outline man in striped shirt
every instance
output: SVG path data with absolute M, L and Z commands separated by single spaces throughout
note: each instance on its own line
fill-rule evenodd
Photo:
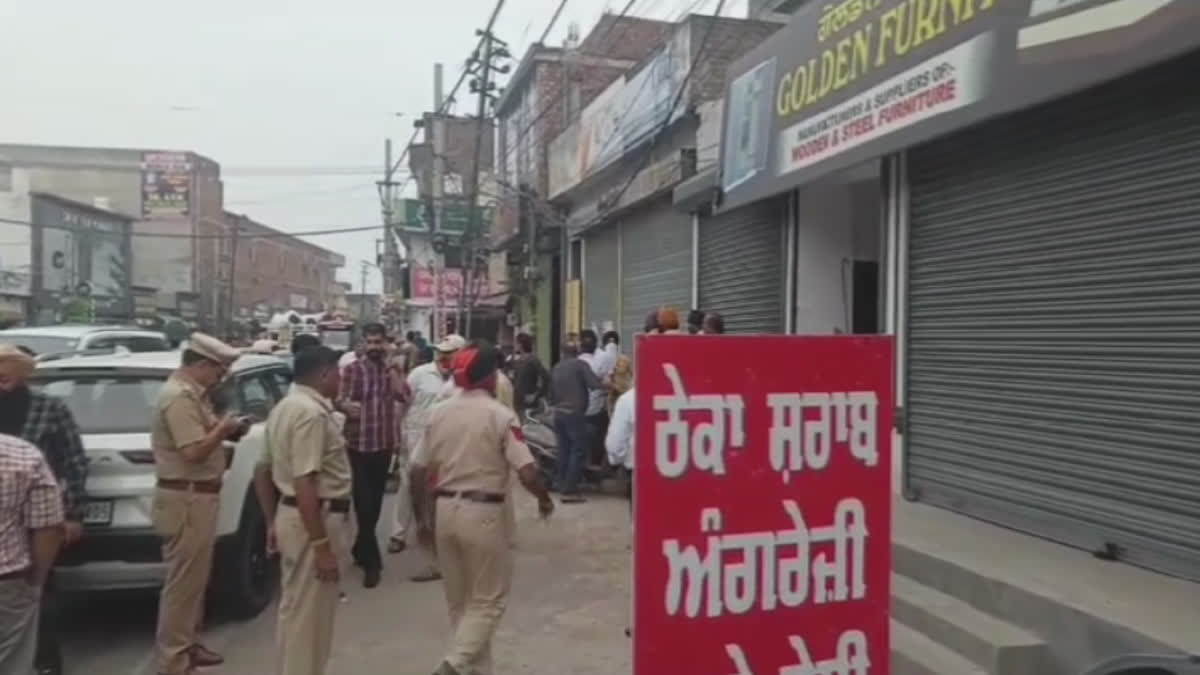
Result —
M 352 551 L 355 562 L 364 570 L 363 585 L 371 589 L 379 584 L 382 565 L 382 556 L 376 532 L 391 463 L 400 441 L 395 419 L 397 403 L 407 403 L 408 390 L 402 368 L 387 359 L 388 339 L 386 328 L 382 324 L 372 323 L 363 328 L 363 356 L 342 369 L 339 408 L 347 416 L 344 431 L 353 477 L 353 499 L 358 531 Z

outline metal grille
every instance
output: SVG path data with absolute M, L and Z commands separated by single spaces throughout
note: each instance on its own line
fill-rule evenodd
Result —
M 785 218 L 785 202 L 780 199 L 751 205 L 712 217 L 702 217 L 700 222 L 698 267 L 699 307 L 707 312 L 717 312 L 724 318 L 726 331 L 730 333 L 785 333 L 785 231 L 783 225 Z
M 692 235 L 691 216 L 673 210 L 668 196 L 622 219 L 621 241 L 622 251 L 622 319 L 620 328 L 626 353 L 632 353 L 633 335 L 641 330 L 648 312 L 660 306 L 670 306 L 679 310 L 681 322 L 685 320 L 691 304 Z
M 618 315 L 618 230 L 616 224 L 606 224 L 587 233 L 585 237 L 584 250 L 584 275 L 583 285 L 584 302 L 582 324 L 584 328 L 589 327 L 594 323 L 600 326 L 604 320 L 616 321 Z
M 1200 93 L 1189 76 L 1200 62 L 1194 55 L 1186 63 L 1167 66 L 930 144 L 910 153 L 911 194 L 906 477 L 911 497 L 1181 576 L 1200 579 L 1200 263 Z

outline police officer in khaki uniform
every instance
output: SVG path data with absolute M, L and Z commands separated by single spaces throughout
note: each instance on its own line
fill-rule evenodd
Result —
M 278 675 L 324 675 L 331 651 L 335 616 L 339 601 L 339 581 L 348 557 L 348 520 L 351 504 L 351 471 L 341 427 L 332 403 L 337 398 L 340 376 L 338 366 L 339 354 L 326 346 L 304 348 L 294 357 L 294 384 L 288 395 L 274 408 L 267 419 L 264 452 L 256 470 L 255 485 L 264 512 L 273 526 L 274 545 L 281 557 L 282 584 L 276 635 L 276 662 Z
M 455 358 L 455 381 L 464 391 L 440 404 L 431 414 L 422 451 L 411 459 L 411 486 L 419 537 L 426 543 L 434 535 L 452 629 L 450 644 L 436 675 L 492 675 L 491 639 L 506 607 L 513 570 L 513 558 L 502 513 L 513 468 L 523 486 L 537 498 L 541 516 L 550 516 L 555 506 L 541 481 L 533 458 L 523 439 L 515 413 L 493 398 L 502 355 L 489 345 L 479 344 L 459 352 Z M 429 473 L 435 475 L 437 484 L 430 486 Z
M 168 379 L 158 395 L 151 424 L 151 444 L 154 456 L 157 484 L 152 507 L 152 520 L 157 533 L 163 538 L 163 558 L 166 565 L 166 578 L 160 597 L 156 637 L 158 672 L 171 675 L 190 672 L 190 668 L 220 664 L 222 659 L 196 642 L 203 615 L 204 599 L 212 563 L 221 484 L 227 462 L 222 443 L 245 431 L 247 421 L 230 415 L 216 417 L 208 393 L 224 379 L 240 352 L 211 336 L 193 332 L 182 355 L 182 365 Z

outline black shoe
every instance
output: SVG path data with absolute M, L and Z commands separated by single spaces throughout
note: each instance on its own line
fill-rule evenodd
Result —
M 35 675 L 62 675 L 63 671 L 61 665 L 55 664 L 43 664 L 39 665 L 35 665 L 34 670 Z
M 373 588 L 379 585 L 381 578 L 381 570 L 377 567 L 364 568 L 363 586 L 366 588 Z

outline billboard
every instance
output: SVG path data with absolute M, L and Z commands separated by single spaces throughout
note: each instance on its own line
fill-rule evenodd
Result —
M 729 336 L 652 335 L 640 337 L 636 346 L 634 512 L 634 675 L 750 675 L 768 673 L 887 673 L 890 643 L 892 342 L 889 337 Z
M 729 68 L 722 152 L 722 182 L 726 209 L 788 190 L 825 174 L 938 137 L 991 117 L 1066 95 L 1181 54 L 1200 45 L 1200 2 L 1181 0 L 965 0 L 934 2 L 905 0 L 844 0 L 805 5 L 784 28 Z
M 145 152 L 142 156 L 142 215 L 147 218 L 178 217 L 189 215 L 192 166 L 187 153 L 175 152 Z

